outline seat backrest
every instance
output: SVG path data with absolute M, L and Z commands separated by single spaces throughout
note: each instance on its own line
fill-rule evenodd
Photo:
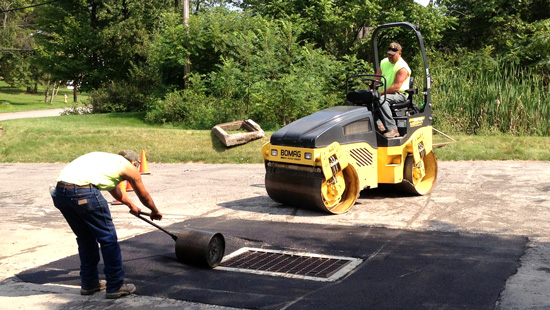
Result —
M 414 78 L 410 76 L 409 81 L 409 89 L 405 90 L 408 95 L 407 100 L 404 102 L 390 105 L 390 107 L 394 116 L 403 116 L 409 114 L 414 114 L 420 112 L 416 106 L 413 102 L 413 95 L 418 93 L 418 89 L 413 88 L 414 86 Z M 409 112 L 410 111 L 415 111 L 413 112 Z

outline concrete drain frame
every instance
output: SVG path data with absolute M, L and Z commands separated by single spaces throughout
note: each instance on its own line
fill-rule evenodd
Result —
M 325 255 L 310 253 L 286 251 L 244 247 L 226 256 L 216 269 L 230 271 L 282 277 L 325 282 L 334 282 L 349 273 L 363 262 L 363 259 L 348 257 Z
M 265 133 L 258 124 L 253 121 L 249 119 L 247 120 L 243 120 L 219 124 L 213 127 L 211 131 L 226 147 L 230 147 L 247 143 L 253 140 L 259 139 L 265 137 Z M 246 133 L 238 133 L 230 134 L 226 131 L 236 130 L 240 130 L 238 129 L 246 130 Z

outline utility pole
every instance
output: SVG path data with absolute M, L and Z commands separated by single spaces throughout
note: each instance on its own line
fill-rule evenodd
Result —
M 186 30 L 188 34 L 189 32 L 189 19 L 190 15 L 189 10 L 189 0 L 182 0 L 183 22 L 183 23 Z M 186 55 L 186 63 L 184 67 L 184 89 L 188 89 L 188 75 L 190 72 L 190 60 L 189 55 Z

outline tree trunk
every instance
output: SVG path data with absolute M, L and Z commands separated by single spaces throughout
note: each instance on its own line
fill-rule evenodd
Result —
M 4 12 L 3 13 L 3 29 L 6 29 L 7 27 L 8 11 L 13 3 L 9 3 L 6 2 L 2 3 L 2 7 L 1 7 Z
M 90 7 L 91 11 L 90 16 L 90 24 L 93 30 L 94 28 L 94 31 L 97 27 L 97 11 L 98 5 L 95 1 L 91 1 L 91 5 Z
M 186 30 L 189 33 L 188 23 L 190 15 L 189 8 L 189 0 L 180 0 L 182 1 L 182 5 L 183 23 Z M 190 72 L 190 62 L 189 55 L 186 55 L 186 63 L 184 67 L 184 89 L 188 89 L 188 76 Z
M 90 25 L 94 33 L 96 31 L 98 20 L 97 15 L 98 5 L 95 0 L 92 0 L 90 4 L 90 11 L 91 9 L 90 16 Z M 92 64 L 92 66 L 95 66 L 98 62 L 99 64 L 98 57 L 98 56 L 95 50 L 92 50 L 91 60 Z
M 52 87 L 52 90 L 50 99 L 50 103 L 49 103 L 50 105 L 53 104 L 54 95 L 56 86 L 56 82 L 54 80 L 54 83 Z
M 61 81 L 60 80 L 57 84 L 57 88 L 55 92 L 55 96 L 59 95 L 58 94 L 58 92 L 60 88 Z
M 123 8 L 122 12 L 124 17 L 124 20 L 127 20 L 129 16 L 129 11 L 128 9 L 126 0 L 123 0 Z
M 76 85 L 74 85 L 73 92 L 73 99 L 76 104 L 77 101 L 77 89 Z
M 50 80 L 48 80 L 47 83 L 45 93 L 45 103 L 48 103 L 49 90 Z

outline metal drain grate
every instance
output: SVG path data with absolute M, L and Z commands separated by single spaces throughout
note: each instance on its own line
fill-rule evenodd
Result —
M 217 269 L 241 272 L 294 278 L 319 281 L 331 282 L 340 278 L 362 263 L 362 260 L 357 258 L 322 255 L 314 254 L 251 248 L 241 248 L 241 249 L 225 257 Z

